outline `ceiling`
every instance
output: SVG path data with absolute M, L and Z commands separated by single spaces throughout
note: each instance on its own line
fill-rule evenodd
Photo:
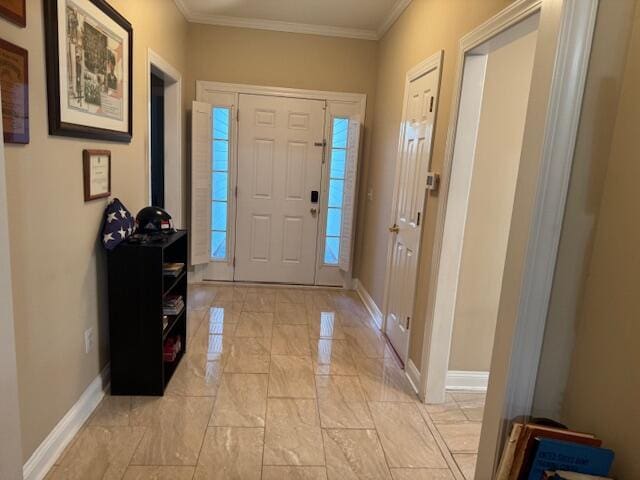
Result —
M 179 9 L 190 22 L 291 32 L 376 40 L 386 32 L 412 0 L 174 0 Z

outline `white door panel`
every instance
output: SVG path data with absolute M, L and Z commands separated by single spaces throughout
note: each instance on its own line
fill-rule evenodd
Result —
M 240 95 L 240 106 L 238 157 L 238 186 L 236 232 L 236 280 L 247 281 L 313 284 L 315 279 L 316 243 L 318 228 L 318 214 L 311 211 L 311 190 L 321 190 L 321 179 L 324 131 L 324 101 L 253 95 Z
M 403 139 L 397 169 L 396 204 L 396 214 L 391 232 L 394 236 L 390 263 L 388 296 L 386 310 L 385 332 L 400 358 L 405 361 L 408 353 L 409 331 L 415 298 L 415 289 L 418 261 L 418 254 L 426 192 L 426 181 L 429 170 L 432 139 L 439 74 L 439 69 L 434 69 L 408 84 L 401 135 Z

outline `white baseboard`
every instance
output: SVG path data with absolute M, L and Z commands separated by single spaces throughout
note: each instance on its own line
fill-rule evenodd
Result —
M 405 366 L 405 373 L 412 387 L 417 394 L 419 393 L 420 377 L 420 373 L 412 360 L 409 358 Z
M 447 372 L 446 385 L 446 389 L 451 390 L 487 391 L 489 372 L 481 371 L 455 371 L 451 370 Z
M 358 279 L 353 279 L 354 288 L 360 297 L 365 306 L 371 315 L 375 323 L 379 329 L 382 329 L 383 316 L 381 311 L 373 299 L 362 284 Z
M 85 390 L 77 401 L 59 422 L 34 452 L 23 467 L 23 480 L 42 480 L 88 418 L 103 398 L 109 385 L 110 373 L 108 364 Z

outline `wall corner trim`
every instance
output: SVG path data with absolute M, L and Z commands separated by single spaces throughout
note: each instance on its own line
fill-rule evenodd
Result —
M 358 279 L 354 279 L 353 282 L 355 291 L 357 292 L 360 298 L 371 315 L 378 329 L 382 329 L 383 316 L 381 311 L 362 283 Z
M 409 381 L 412 387 L 416 394 L 419 394 L 419 388 L 421 376 L 414 362 L 409 358 L 407 361 L 405 368 L 405 374 Z
M 449 370 L 446 379 L 446 390 L 462 390 L 486 392 L 488 387 L 489 373 L 488 371 L 463 371 Z
M 103 398 L 110 384 L 110 365 L 108 364 L 87 387 L 78 400 L 64 416 L 42 442 L 23 466 L 23 479 L 28 480 L 39 480 L 43 479 L 59 457 Z

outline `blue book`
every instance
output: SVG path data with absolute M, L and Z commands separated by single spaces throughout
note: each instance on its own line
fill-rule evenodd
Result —
M 563 470 L 599 476 L 608 476 L 614 457 L 613 451 L 569 442 L 550 439 L 541 438 L 536 440 L 538 444 L 529 475 L 527 480 L 542 480 L 545 471 Z

